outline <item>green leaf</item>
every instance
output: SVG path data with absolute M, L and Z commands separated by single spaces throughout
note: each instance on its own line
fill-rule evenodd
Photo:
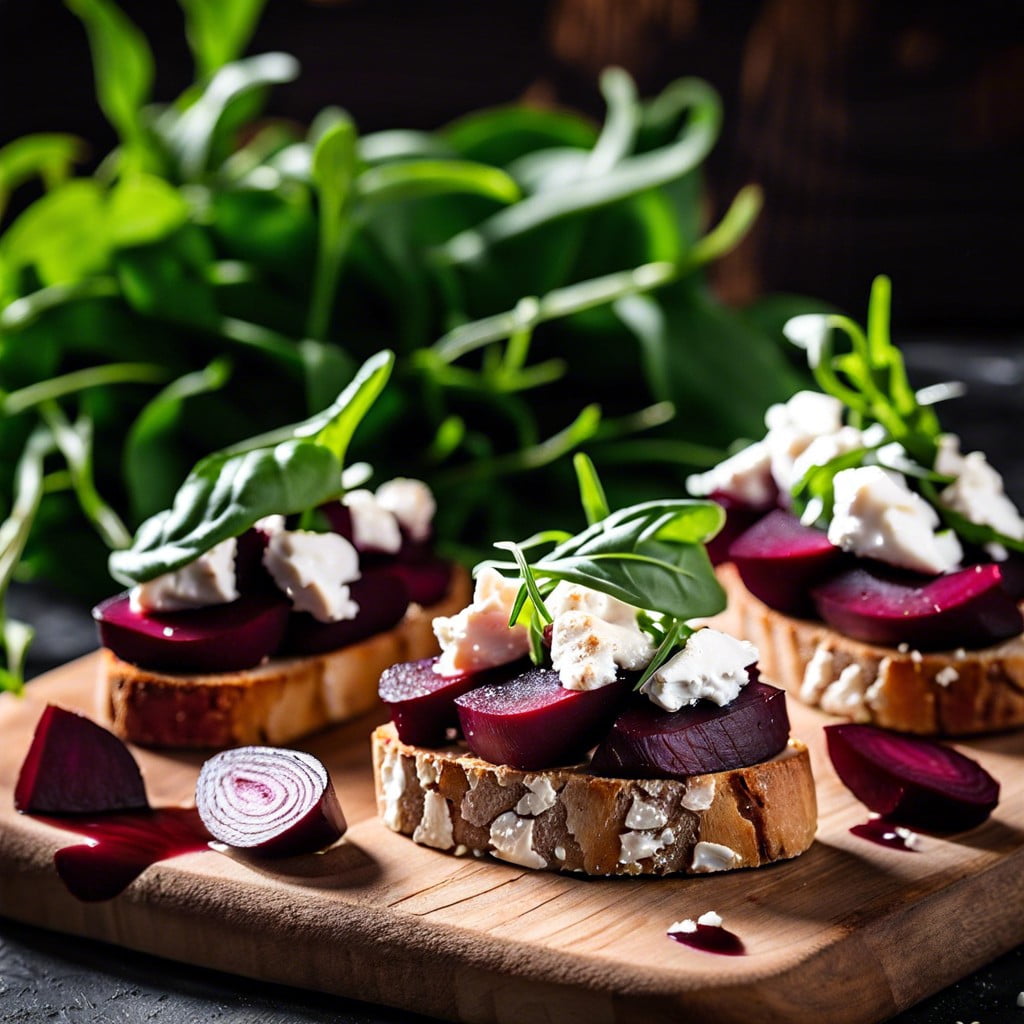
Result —
M 473 112 L 452 123 L 439 134 L 452 148 L 466 158 L 506 168 L 511 162 L 529 152 L 554 146 L 566 146 L 582 149 L 591 149 L 598 134 L 590 123 L 578 115 L 565 112 L 524 106 L 507 106 Z
M 360 159 L 367 164 L 387 163 L 393 160 L 403 160 L 428 158 L 446 160 L 455 157 L 455 151 L 441 138 L 431 133 L 411 130 L 395 129 L 363 135 L 359 141 L 358 151 Z
M 503 203 L 513 203 L 520 198 L 519 186 L 513 178 L 500 169 L 467 161 L 422 159 L 391 163 L 368 168 L 359 175 L 356 185 L 358 197 L 364 202 L 379 203 L 408 200 L 450 193 L 464 193 L 478 195 Z
M 165 507 L 172 498 L 177 484 L 187 472 L 187 465 L 182 465 L 181 445 L 176 433 L 184 415 L 189 398 L 221 389 L 230 377 L 231 365 L 227 359 L 220 357 L 202 370 L 189 373 L 171 382 L 144 406 L 128 432 L 122 455 L 123 474 L 131 501 L 133 518 L 137 521 L 149 517 Z
M 143 106 L 149 101 L 154 75 L 153 58 L 145 38 L 137 28 L 111 0 L 66 0 L 68 6 L 85 24 L 92 52 L 97 97 L 104 114 L 115 128 L 123 143 L 131 148 L 142 144 L 144 130 L 140 115 Z
M 152 175 L 140 174 L 124 178 L 116 184 L 110 195 L 107 213 L 110 244 L 117 247 L 127 247 L 147 244 L 161 240 L 175 231 L 185 223 L 189 214 L 188 205 L 180 192 L 161 179 Z
M 74 283 L 105 268 L 109 258 L 109 245 L 107 236 L 105 195 L 99 183 L 91 179 L 79 179 L 67 182 L 36 201 L 23 212 L 0 238 L 0 259 L 11 269 L 34 266 L 43 285 L 53 285 Z
M 295 440 L 238 455 L 221 454 L 209 457 L 198 464 L 176 494 L 172 507 L 147 520 L 140 527 L 131 548 L 111 553 L 109 566 L 112 577 L 129 586 L 179 569 L 224 540 L 239 535 L 265 515 L 300 513 L 341 496 L 341 461 L 330 449 L 310 441 Z
M 7 619 L 2 622 L 3 629 L 2 639 L 5 656 L 6 667 L 0 668 L 0 690 L 20 694 L 24 687 L 24 668 L 27 652 L 36 631 L 29 625 L 15 620 Z
M 183 0 L 179 0 L 186 15 L 186 34 L 201 78 L 208 78 L 226 64 L 237 59 L 247 47 L 267 0 Z
M 942 503 L 938 490 L 930 479 L 920 479 L 919 485 L 924 496 L 937 510 L 943 522 L 968 543 L 981 547 L 990 544 L 998 544 L 1012 551 L 1024 553 L 1024 541 L 1001 533 L 990 526 L 974 523 L 955 510 Z
M 581 499 L 588 525 L 592 525 L 608 516 L 610 511 L 606 495 L 592 460 L 584 453 L 575 453 L 573 461 Z
M 84 159 L 85 143 L 76 136 L 56 133 L 33 133 L 19 138 L 0 148 L 0 217 L 2 217 L 10 194 L 22 184 L 38 176 L 42 178 L 48 190 L 55 188 L 67 179 L 73 164 Z

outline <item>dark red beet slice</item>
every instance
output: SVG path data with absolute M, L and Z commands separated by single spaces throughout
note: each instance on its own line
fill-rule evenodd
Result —
M 321 622 L 308 613 L 294 611 L 289 618 L 287 632 L 282 649 L 284 653 L 306 655 L 326 652 L 344 647 L 391 628 L 402 619 L 408 607 L 409 599 L 404 582 L 390 570 L 366 570 L 360 579 L 350 584 L 350 597 L 360 607 L 356 618 L 327 623 Z
M 397 575 L 405 583 L 410 600 L 424 607 L 428 607 L 443 599 L 450 589 L 452 577 L 452 563 L 434 557 L 410 562 L 399 561 L 389 566 L 389 571 Z
M 974 566 L 923 582 L 874 569 L 854 568 L 816 587 L 812 593 L 819 616 L 840 632 L 859 640 L 890 646 L 906 643 L 919 650 L 938 650 L 962 647 L 982 647 L 1019 634 L 1024 630 L 1024 620 L 1016 603 L 1003 586 L 999 567 L 995 564 Z
M 616 718 L 604 740 L 599 745 L 591 763 L 591 771 L 602 776 L 633 778 L 678 778 L 723 771 L 759 763 L 772 758 L 786 747 L 790 732 L 784 691 L 762 683 L 750 682 L 731 703 L 723 707 L 707 701 L 676 712 L 665 712 L 645 698 L 639 698 Z
M 531 668 L 505 683 L 479 686 L 455 700 L 464 739 L 474 754 L 495 764 L 504 764 L 523 770 L 536 770 L 579 762 L 601 735 L 630 692 L 633 681 L 624 678 L 593 691 L 572 691 L 561 686 L 558 673 L 551 669 Z
M 280 647 L 288 621 L 290 606 L 281 593 L 261 592 L 243 595 L 232 603 L 193 610 L 168 613 L 139 613 L 131 609 L 127 593 L 103 601 L 92 610 L 98 625 L 101 643 L 122 659 L 156 671 L 214 673 L 246 669 L 256 665 Z
M 714 492 L 709 496 L 726 510 L 726 520 L 720 532 L 705 544 L 709 558 L 714 566 L 730 560 L 730 547 L 735 540 L 765 515 L 765 509 L 748 505 L 720 492 Z
M 839 724 L 825 727 L 828 750 L 833 765 L 841 780 L 861 802 L 890 821 L 938 832 L 950 832 L 968 829 L 984 821 L 998 803 L 1000 784 L 975 761 L 947 746 L 932 740 L 896 734 L 876 727 L 858 724 Z
M 481 685 L 506 681 L 521 673 L 528 664 L 522 660 L 482 672 L 445 676 L 434 671 L 438 659 L 433 657 L 391 666 L 382 674 L 379 686 L 379 696 L 390 708 L 392 720 L 402 741 L 414 745 L 431 747 L 444 745 L 448 740 L 448 731 L 460 727 L 455 699 Z
M 225 751 L 209 759 L 202 767 L 196 787 L 196 805 L 203 823 L 214 838 L 232 847 L 270 856 L 289 856 L 323 850 L 342 836 L 348 827 L 325 766 L 312 754 L 280 748 L 251 746 Z
M 264 590 L 275 593 L 276 585 L 262 561 L 270 536 L 265 530 L 251 528 L 237 538 L 235 565 L 238 589 L 241 594 L 249 594 L 257 591 Z
M 813 609 L 809 589 L 844 559 L 842 551 L 830 543 L 822 531 L 805 526 L 791 513 L 776 509 L 766 515 L 734 541 L 730 548 L 730 556 L 748 590 L 770 607 L 787 614 L 805 614 Z
M 149 808 L 139 767 L 131 753 L 121 740 L 83 715 L 49 704 L 41 716 L 17 781 L 14 794 L 14 805 L 17 810 L 39 814 L 80 814 Z

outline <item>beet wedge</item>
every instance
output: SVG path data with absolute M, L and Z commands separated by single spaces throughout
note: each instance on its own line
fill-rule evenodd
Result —
M 602 734 L 631 691 L 632 680 L 623 678 L 601 688 L 587 691 L 575 691 L 562 688 L 558 673 L 551 669 L 531 668 L 507 682 L 479 686 L 455 700 L 465 741 L 475 755 L 494 764 L 504 764 L 522 770 L 536 770 L 579 762 Z
M 1020 634 L 1024 629 L 1024 620 L 1016 603 L 1003 586 L 1000 568 L 995 564 L 978 565 L 921 582 L 881 570 L 854 568 L 816 587 L 813 591 L 814 603 L 821 618 L 841 633 L 858 640 L 895 647 L 903 642 L 920 651 L 983 647 Z
M 625 778 L 673 778 L 678 779 L 741 768 L 768 760 L 786 748 L 789 735 L 789 723 L 784 691 L 764 683 L 749 682 L 729 705 L 721 707 L 707 700 L 676 712 L 665 712 L 644 698 L 638 698 L 618 716 L 595 752 L 590 768 L 595 775 Z
M 127 593 L 107 599 L 92 609 L 102 644 L 123 660 L 155 671 L 213 673 L 241 670 L 255 666 L 280 647 L 288 622 L 290 607 L 283 594 L 257 593 L 242 596 L 229 604 L 172 613 L 149 613 L 132 611 Z
M 324 623 L 305 612 L 293 612 L 289 617 L 287 630 L 281 653 L 304 655 L 323 653 L 351 645 L 395 626 L 404 616 L 409 604 L 409 596 L 404 582 L 389 570 L 374 569 L 364 572 L 362 577 L 349 585 L 351 599 L 359 606 L 356 618 Z
M 270 857 L 289 856 L 320 851 L 331 845 L 343 835 L 348 827 L 326 768 L 315 756 L 304 752 L 270 747 L 249 746 L 231 749 L 216 755 L 203 764 L 196 787 L 196 806 L 203 823 L 214 838 L 232 847 Z
M 147 809 L 149 805 L 139 767 L 132 754 L 121 740 L 83 715 L 54 705 L 48 705 L 41 716 L 17 781 L 14 794 L 15 809 L 28 813 L 61 815 L 98 813 L 121 810 Z
M 776 510 L 766 515 L 737 538 L 729 548 L 729 555 L 748 590 L 771 608 L 786 614 L 803 615 L 814 612 L 809 589 L 842 562 L 844 556 L 841 550 L 830 543 L 822 531 L 803 525 L 794 515 L 782 510 Z
M 893 733 L 873 726 L 858 724 L 838 724 L 824 727 L 829 755 L 840 781 L 866 806 L 892 822 L 936 832 L 955 832 L 972 828 L 987 819 L 999 801 L 999 782 L 975 761 L 949 747 L 932 740 Z
M 720 492 L 714 492 L 708 496 L 726 510 L 726 520 L 720 531 L 705 544 L 710 561 L 715 566 L 730 560 L 730 549 L 732 544 L 766 514 L 766 509 L 748 505 Z

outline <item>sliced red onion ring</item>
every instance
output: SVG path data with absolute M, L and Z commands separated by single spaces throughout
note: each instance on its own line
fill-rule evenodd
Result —
M 305 752 L 271 747 L 249 746 L 224 751 L 207 760 L 201 770 L 196 789 L 196 805 L 203 823 L 214 838 L 232 847 L 268 856 L 289 856 L 323 850 L 342 836 L 348 827 L 326 769 L 317 758 Z

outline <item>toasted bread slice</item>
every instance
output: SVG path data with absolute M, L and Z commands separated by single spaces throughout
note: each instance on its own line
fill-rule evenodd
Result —
M 428 608 L 411 605 L 404 619 L 392 629 L 332 652 L 302 657 L 273 658 L 255 668 L 229 673 L 188 675 L 154 672 L 121 660 L 109 650 L 102 651 L 99 674 L 99 700 L 112 719 L 113 730 L 126 740 L 148 746 L 217 748 L 249 744 L 282 744 L 367 711 L 377 702 L 377 687 L 382 671 L 393 663 L 427 657 L 438 651 L 430 625 L 434 616 L 454 614 L 469 602 L 471 587 L 467 572 L 456 567 L 449 592 L 443 600 Z
M 930 735 L 963 736 L 1024 726 L 1024 636 L 978 650 L 954 650 L 928 653 L 869 644 L 846 637 L 821 622 L 794 618 L 771 609 L 747 591 L 734 565 L 726 563 L 715 570 L 728 595 L 728 609 L 714 620 L 714 625 L 757 645 L 762 672 L 804 702 L 853 721 L 872 723 L 899 731 Z
M 527 772 L 477 759 L 461 743 L 434 750 L 403 744 L 390 723 L 375 730 L 372 740 L 377 805 L 384 824 L 418 843 L 458 854 L 489 855 L 528 868 L 580 872 L 590 875 L 636 875 L 695 874 L 757 866 L 798 855 L 811 846 L 816 828 L 816 797 L 807 748 L 796 740 L 775 758 L 760 764 L 685 780 L 632 780 L 596 777 L 574 768 Z

